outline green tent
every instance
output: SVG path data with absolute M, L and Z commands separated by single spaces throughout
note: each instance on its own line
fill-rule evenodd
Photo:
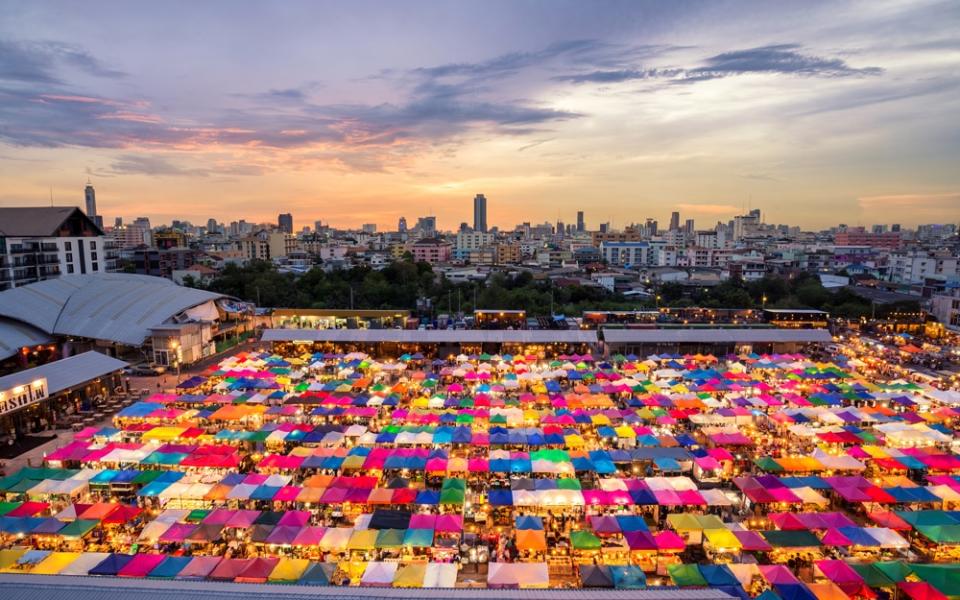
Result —
M 699 569 L 697 564 L 669 564 L 668 571 L 675 584 L 682 587 L 697 586 L 703 587 L 709 585 Z
M 78 519 L 71 522 L 57 532 L 57 535 L 68 538 L 82 538 L 93 530 L 99 524 L 99 520 L 87 519 Z
M 402 529 L 383 529 L 378 532 L 375 544 L 375 548 L 400 548 L 404 543 L 404 539 L 406 530 Z
M 755 458 L 754 463 L 762 470 L 770 472 L 780 472 L 784 471 L 784 468 L 772 458 L 767 456 Z
M 602 544 L 600 539 L 592 532 L 583 530 L 571 531 L 570 535 L 571 543 L 574 549 L 581 550 L 596 550 L 600 549 Z
M 208 516 L 211 510 L 207 509 L 192 509 L 185 519 L 186 522 L 197 523 L 201 521 Z
M 0 516 L 4 515 L 19 507 L 23 503 L 19 502 L 0 502 Z
M 812 532 L 804 530 L 771 530 L 769 531 L 761 531 L 763 538 L 774 547 L 802 548 L 811 547 L 817 547 L 821 546 L 821 542 Z
M 864 580 L 867 585 L 871 587 L 892 587 L 896 585 L 896 582 L 890 579 L 884 572 L 877 568 L 873 562 L 866 564 L 849 564 Z
M 881 572 L 890 580 L 896 583 L 904 581 L 912 572 L 911 566 L 901 561 L 882 561 L 873 563 L 873 567 Z
M 917 531 L 929 539 L 939 544 L 946 544 L 951 545 L 960 544 L 960 525 L 933 525 L 931 526 L 916 526 Z
M 147 470 L 145 471 L 141 471 L 132 481 L 132 483 L 137 484 L 147 484 L 153 481 L 159 477 L 164 474 L 164 471 L 154 470 Z
M 572 478 L 560 478 L 556 480 L 558 489 L 571 490 L 581 490 L 582 488 L 580 483 L 578 479 Z
M 954 564 L 916 564 L 912 566 L 914 574 L 921 579 L 925 581 L 946 595 L 960 595 L 960 565 Z
M 922 510 L 920 511 L 895 511 L 898 516 L 915 527 L 926 526 L 955 525 L 957 521 L 945 511 L 939 510 Z

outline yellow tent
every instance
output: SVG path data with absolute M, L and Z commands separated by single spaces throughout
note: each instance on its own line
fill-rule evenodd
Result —
M 15 565 L 20 556 L 24 554 L 28 549 L 24 547 L 14 547 L 12 548 L 0 550 L 0 571 L 14 565 Z
M 311 562 L 306 559 L 301 559 L 282 557 L 279 561 L 267 579 L 271 582 L 294 582 L 298 581 Z
M 402 588 L 422 588 L 427 568 L 427 563 L 420 563 L 418 564 L 404 564 L 399 567 L 392 586 Z
M 29 573 L 33 574 L 54 575 L 58 573 L 81 556 L 81 552 L 53 552 L 37 564 Z
M 144 441 L 156 440 L 157 441 L 164 441 L 176 439 L 185 432 L 187 428 L 167 426 L 163 426 L 161 427 L 156 427 L 145 432 L 143 434 L 141 438 Z
M 375 548 L 378 531 L 376 530 L 355 530 L 351 536 L 347 544 L 347 550 L 371 550 Z
M 709 543 L 716 548 L 721 549 L 741 549 L 742 545 L 738 538 L 728 529 L 707 529 L 703 531 Z

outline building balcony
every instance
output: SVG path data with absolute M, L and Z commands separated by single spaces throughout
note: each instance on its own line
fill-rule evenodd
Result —
M 34 253 L 39 250 L 39 245 L 35 243 L 27 243 L 25 244 L 13 244 L 8 247 L 8 253 L 12 255 L 17 254 L 23 254 Z

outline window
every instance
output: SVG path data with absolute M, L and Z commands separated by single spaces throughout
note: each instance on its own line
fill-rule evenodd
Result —
M 73 264 L 68 264 L 67 267 L 67 273 L 70 274 L 74 273 L 74 268 Z
M 91 252 L 91 258 L 93 261 L 97 261 L 98 260 L 97 253 L 98 252 L 95 251 Z
M 72 263 L 73 261 L 73 256 L 72 252 L 68 252 L 66 255 L 66 259 L 67 263 Z
M 99 270 L 98 268 L 98 264 L 97 262 L 93 262 L 92 265 L 92 270 L 95 272 Z
M 96 249 L 96 241 L 90 241 L 90 246 L 92 250 L 95 249 Z
M 64 244 L 64 247 L 66 251 L 71 251 L 72 249 L 72 242 L 68 241 L 67 240 Z

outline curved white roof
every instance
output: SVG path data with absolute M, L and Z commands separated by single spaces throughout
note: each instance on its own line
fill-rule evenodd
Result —
M 0 317 L 0 360 L 5 359 L 19 352 L 20 348 L 34 346 L 47 343 L 51 341 L 48 335 L 34 327 L 19 321 Z
M 224 297 L 220 294 L 180 286 L 165 278 L 121 273 L 70 275 L 0 292 L 0 315 L 21 321 L 50 334 L 67 335 L 104 340 L 131 345 L 140 345 L 149 334 L 150 329 L 163 323 L 184 310 L 211 300 Z

